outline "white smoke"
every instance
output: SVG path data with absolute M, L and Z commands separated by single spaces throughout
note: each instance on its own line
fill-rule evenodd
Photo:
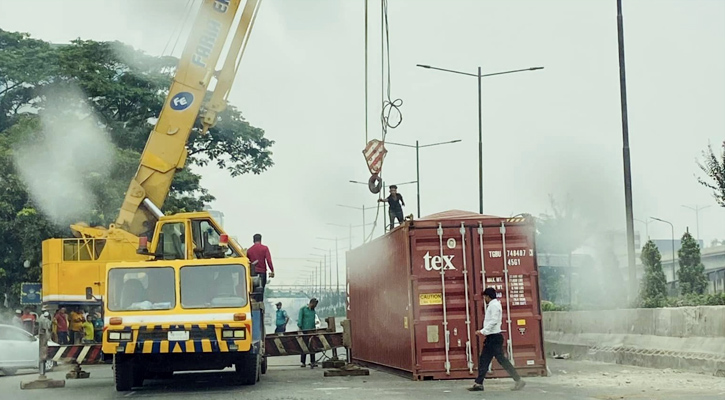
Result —
M 89 180 L 107 180 L 114 160 L 114 148 L 109 135 L 102 127 L 91 108 L 85 101 L 86 97 L 79 88 L 68 87 L 47 93 L 47 104 L 40 114 L 40 128 L 14 149 L 14 160 L 18 173 L 25 184 L 34 203 L 56 224 L 65 225 L 76 222 L 93 210 L 97 202 L 89 184 Z

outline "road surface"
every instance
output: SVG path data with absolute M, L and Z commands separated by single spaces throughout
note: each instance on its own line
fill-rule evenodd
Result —
M 528 378 L 526 388 L 520 392 L 511 392 L 512 381 L 508 379 L 486 381 L 485 392 L 469 392 L 465 390 L 472 381 L 435 381 L 415 382 L 382 372 L 371 370 L 371 376 L 324 378 L 322 369 L 299 368 L 298 357 L 270 358 L 269 369 L 260 382 L 250 387 L 230 385 L 228 372 L 176 373 L 171 381 L 158 380 L 146 381 L 143 387 L 131 392 L 115 392 L 110 365 L 90 366 L 83 368 L 91 374 L 90 378 L 81 380 L 66 380 L 66 388 L 55 389 L 20 390 L 20 382 L 35 379 L 38 373 L 30 370 L 8 377 L 0 376 L 0 399 L 52 400 L 151 399 L 202 398 L 206 400 L 228 399 L 261 400 L 306 400 L 329 399 L 362 400 L 435 400 L 441 399 L 566 400 L 725 400 L 725 378 L 667 370 L 659 370 L 589 362 L 564 360 L 549 360 L 551 377 Z M 57 370 L 48 374 L 52 379 L 64 379 L 67 366 L 59 366 Z

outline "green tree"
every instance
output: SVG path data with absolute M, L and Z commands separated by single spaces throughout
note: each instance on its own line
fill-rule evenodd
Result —
M 688 231 L 683 236 L 681 240 L 682 245 L 678 253 L 679 263 L 680 267 L 677 273 L 679 282 L 680 291 L 682 295 L 695 294 L 703 294 L 707 286 L 707 279 L 704 273 L 704 266 L 701 262 L 701 254 L 699 245 Z
M 711 145 L 709 142 L 707 150 L 702 153 L 704 159 L 702 163 L 698 161 L 698 165 L 703 172 L 707 175 L 708 180 L 698 177 L 698 182 L 709 189 L 713 190 L 713 194 L 717 202 L 721 207 L 725 207 L 725 140 L 722 145 L 722 150 L 723 150 L 719 156 L 715 154 Z
M 640 295 L 640 306 L 651 308 L 661 307 L 665 305 L 667 300 L 666 278 L 662 269 L 661 256 L 659 250 L 653 241 L 649 240 L 642 249 L 641 258 L 644 268 L 644 275 Z

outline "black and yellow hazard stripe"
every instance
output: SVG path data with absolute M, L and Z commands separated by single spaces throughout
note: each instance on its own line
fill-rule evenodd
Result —
M 178 353 L 213 353 L 239 351 L 245 351 L 249 350 L 251 339 L 251 334 L 244 325 L 216 324 L 158 324 L 154 325 L 144 325 L 125 327 L 120 331 L 133 331 L 133 340 L 119 343 L 120 348 L 118 352 L 128 354 L 155 354 Z M 189 339 L 185 341 L 169 341 L 167 337 L 169 331 L 189 331 Z M 228 329 L 245 330 L 245 338 L 222 338 L 222 331 Z

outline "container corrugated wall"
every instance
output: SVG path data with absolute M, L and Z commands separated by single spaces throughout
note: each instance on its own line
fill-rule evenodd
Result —
M 347 313 L 353 334 L 351 338 L 357 360 L 406 371 L 410 371 L 412 367 L 412 339 L 409 329 L 409 279 L 408 274 L 409 254 L 405 247 L 407 240 L 407 230 L 397 230 L 388 235 L 347 253 L 348 299 Z
M 410 373 L 414 379 L 453 379 L 470 378 L 476 376 L 482 341 L 474 332 L 482 327 L 484 316 L 483 288 L 491 286 L 497 288 L 504 311 L 502 328 L 505 332 L 505 350 L 522 376 L 546 374 L 535 252 L 533 223 L 522 218 L 509 219 L 457 212 L 448 212 L 432 216 L 398 228 L 390 233 L 348 253 L 349 318 L 351 322 L 353 360 L 392 368 Z M 507 373 L 494 361 L 489 377 L 504 377 Z

